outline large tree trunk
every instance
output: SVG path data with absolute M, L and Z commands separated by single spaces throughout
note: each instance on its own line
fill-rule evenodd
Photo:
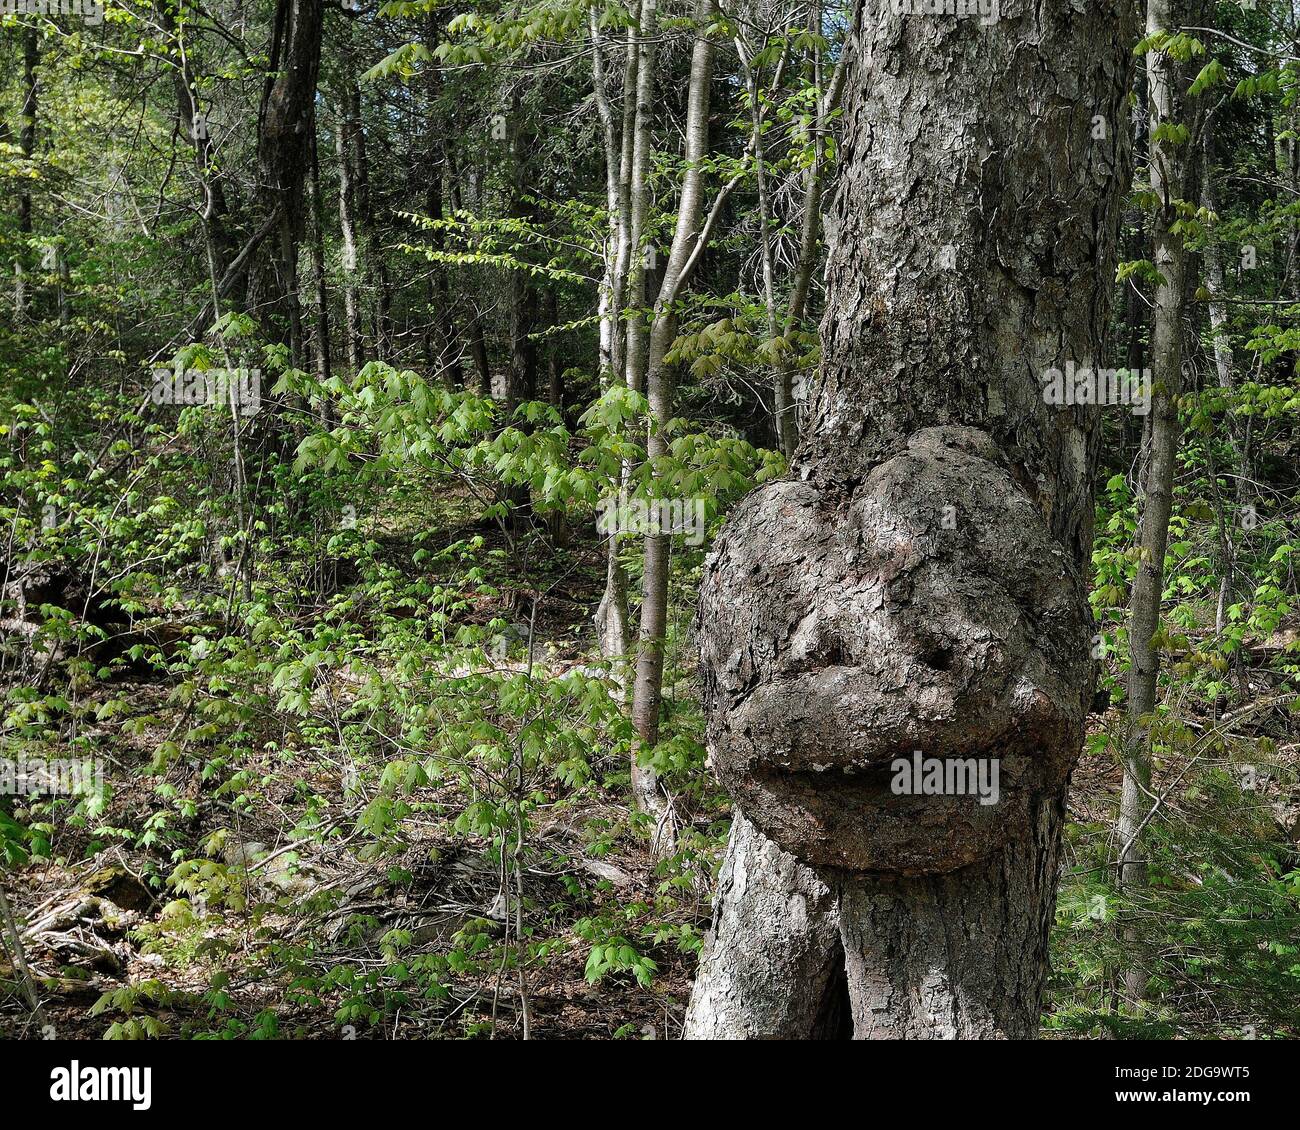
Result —
M 299 250 L 306 216 L 305 185 L 315 127 L 314 105 L 319 67 L 323 11 L 322 0 L 278 0 L 268 74 L 259 115 L 256 199 L 260 216 L 275 219 L 269 237 L 263 240 L 253 261 L 247 302 L 270 340 L 290 344 L 292 363 L 301 367 L 303 357 L 302 326 L 297 277 Z
M 1152 222 L 1153 261 L 1159 274 L 1155 295 L 1152 328 L 1152 396 L 1149 441 L 1143 474 L 1137 569 L 1130 598 L 1130 666 L 1127 689 L 1128 725 L 1125 738 L 1124 769 L 1117 834 L 1119 842 L 1118 873 L 1120 884 L 1131 891 L 1146 884 L 1146 870 L 1141 835 L 1152 806 L 1150 736 L 1160 662 L 1156 639 L 1160 624 L 1164 569 L 1179 439 L 1178 402 L 1182 386 L 1182 318 L 1186 300 L 1187 258 L 1181 235 L 1170 230 L 1178 218 L 1177 204 L 1188 196 L 1188 144 L 1176 144 L 1162 128 L 1182 123 L 1182 95 L 1186 80 L 1179 62 L 1161 50 L 1150 50 L 1146 57 L 1149 98 L 1149 182 L 1158 207 Z M 1172 0 L 1148 0 L 1146 35 L 1175 30 Z M 1147 977 L 1138 967 L 1126 972 L 1126 988 L 1131 999 L 1141 998 Z
M 700 599 L 701 667 L 712 764 L 740 809 L 686 1025 L 688 1037 L 834 1035 L 928 1038 L 1032 1036 L 1038 1024 L 1066 785 L 1079 751 L 1091 688 L 1091 613 L 1086 599 L 1098 409 L 1047 404 L 1040 382 L 1053 369 L 1103 363 L 1103 338 L 1128 159 L 1127 108 L 1133 23 L 1128 5 L 1105 0 L 1078 8 L 1005 0 L 998 23 L 868 11 L 850 49 L 841 176 L 833 217 L 820 389 L 789 478 L 757 489 L 735 509 L 706 568 Z M 895 795 L 892 763 L 919 750 L 932 759 L 974 758 L 1000 767 L 997 803 L 971 795 Z M 1093 114 L 1113 127 L 1094 137 Z

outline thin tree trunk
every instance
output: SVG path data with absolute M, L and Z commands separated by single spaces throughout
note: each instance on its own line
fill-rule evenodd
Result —
M 1208 308 L 1217 381 L 1220 388 L 1231 391 L 1233 385 L 1233 355 L 1228 333 L 1228 321 L 1226 301 L 1226 282 L 1221 245 L 1213 232 L 1211 238 L 1207 239 L 1203 253 L 1207 288 L 1209 292 Z M 1222 633 L 1226 626 L 1227 610 L 1233 599 L 1233 574 L 1235 567 L 1235 551 L 1227 517 L 1221 508 L 1219 518 L 1220 563 L 1221 579 L 1216 608 L 1216 632 Z M 1214 140 L 1215 114 L 1207 114 L 1203 137 L 1202 206 L 1211 212 L 1217 212 L 1217 203 L 1213 185 L 1215 148 Z M 1230 411 L 1227 415 L 1232 448 L 1238 449 L 1237 430 Z M 1236 462 L 1238 492 L 1243 481 L 1245 466 L 1239 458 Z
M 229 207 L 216 163 L 214 144 L 209 125 L 199 106 L 197 82 L 183 24 L 177 25 L 175 9 L 165 1 L 156 5 L 160 25 L 174 36 L 179 57 L 173 76 L 179 128 L 190 138 L 193 147 L 195 172 L 204 196 L 202 215 L 210 273 L 218 280 L 223 278 L 236 250 L 227 223 Z M 219 304 L 219 294 L 213 301 Z M 242 303 L 242 294 L 236 300 Z
M 820 242 L 825 146 L 828 113 L 832 109 L 821 89 L 821 53 L 814 39 L 812 71 L 817 102 L 814 126 L 813 159 L 806 171 L 798 258 L 795 266 L 783 334 L 786 346 L 781 355 L 774 386 L 774 402 L 778 434 L 783 454 L 792 459 L 798 442 L 797 404 L 794 389 L 794 371 L 791 353 L 795 333 L 800 329 L 807 312 L 807 305 Z M 809 32 L 816 37 L 821 35 L 822 10 L 820 0 L 813 0 L 809 10 Z M 837 75 L 842 73 L 846 52 L 842 52 Z M 858 20 L 861 6 L 854 4 L 854 20 Z
M 647 303 L 647 277 L 649 264 L 655 254 L 654 247 L 643 247 L 649 204 L 649 165 L 653 142 L 654 104 L 654 79 L 658 32 L 656 4 L 643 0 L 640 9 L 640 24 L 636 47 L 637 59 L 633 122 L 632 155 L 628 178 L 628 253 L 626 304 L 633 311 L 642 311 Z M 643 317 L 635 316 L 625 325 L 625 385 L 634 392 L 644 392 L 648 359 L 648 331 Z
M 25 168 L 32 161 L 35 151 L 39 96 L 36 72 L 40 62 L 39 51 L 39 33 L 33 25 L 23 29 L 23 98 L 19 140 L 21 153 Z M 29 253 L 26 243 L 33 230 L 33 203 L 28 181 L 25 177 L 19 197 L 18 220 L 20 246 L 15 261 L 15 319 L 20 320 L 27 314 L 26 257 Z
M 534 310 L 536 294 L 527 271 L 515 269 L 508 273 L 507 288 L 510 298 L 510 360 L 507 370 L 505 413 L 507 421 L 520 403 L 536 399 L 536 349 L 531 337 L 534 327 Z M 534 210 L 525 199 L 529 184 L 528 137 L 522 136 L 523 118 L 519 94 L 517 88 L 511 95 L 509 119 L 510 173 L 509 213 L 512 218 L 526 225 L 534 219 Z M 527 501 L 526 491 L 523 500 Z
M 755 175 L 759 221 L 759 236 L 763 294 L 769 340 L 778 336 L 778 318 L 775 293 L 775 271 L 772 232 L 772 210 L 767 181 L 764 142 L 764 116 L 757 73 L 751 62 L 751 54 L 742 35 L 738 34 L 734 40 L 748 92 L 751 136 L 750 145 L 755 165 Z M 777 363 L 773 373 L 774 419 L 780 449 L 788 458 L 792 457 L 797 440 L 797 430 L 794 425 L 790 368 L 785 363 Z
M 359 244 L 356 219 L 355 180 L 353 173 L 351 135 L 353 128 L 346 110 L 341 108 L 336 116 L 335 142 L 339 179 L 339 216 L 342 241 L 342 254 L 344 309 L 344 337 L 349 368 L 354 376 L 361 367 L 364 350 L 360 296 L 358 287 L 359 265 Z
M 486 343 L 480 315 L 476 311 L 470 319 L 470 350 L 477 381 L 477 392 L 483 396 L 490 396 L 492 392 L 492 377 Z
M 673 416 L 673 379 L 665 358 L 677 331 L 677 304 L 697 255 L 703 217 L 704 173 L 701 165 L 708 152 L 708 123 L 714 44 L 707 33 L 716 12 L 716 0 L 698 0 L 695 12 L 697 34 L 692 55 L 685 136 L 686 172 L 683 177 L 674 236 L 651 321 L 647 360 L 647 395 L 650 407 L 646 451 L 651 467 L 669 453 L 666 426 Z M 658 743 L 668 605 L 670 536 L 652 529 L 645 538 L 641 610 L 632 714 L 644 750 L 652 748 Z M 645 811 L 662 813 L 654 769 L 633 762 L 633 792 L 636 803 Z
M 1217 382 L 1221 388 L 1228 389 L 1232 388 L 1232 349 L 1227 334 L 1227 307 L 1223 298 L 1225 290 L 1225 274 L 1222 262 L 1222 250 L 1218 243 L 1211 240 L 1207 242 L 1204 253 L 1207 288 L 1210 294 L 1208 305 Z M 1210 181 L 1210 173 L 1207 166 L 1203 182 L 1203 206 L 1213 211 Z
M 510 277 L 511 309 L 510 320 L 511 356 L 508 372 L 507 396 L 505 405 L 506 415 L 510 416 L 522 402 L 536 400 L 537 380 L 536 348 L 531 336 L 534 329 L 533 306 L 536 300 L 535 292 L 528 284 L 522 272 L 514 271 Z
M 471 303 L 472 311 L 467 320 L 468 342 L 476 385 L 473 391 L 481 396 L 492 397 L 493 391 L 490 364 L 480 311 Z M 444 150 L 446 165 L 449 195 L 453 211 L 460 212 L 464 206 L 460 177 L 460 168 L 454 144 L 448 143 Z
M 628 302 L 628 281 L 634 254 L 640 254 L 633 244 L 633 183 L 635 174 L 637 123 L 642 56 L 638 25 L 628 28 L 625 65 L 621 89 L 622 119 L 619 135 L 617 198 L 617 234 L 612 299 L 613 324 L 612 328 L 611 371 L 621 379 L 625 379 L 627 339 L 623 310 Z M 640 17 L 640 7 L 638 3 L 638 21 Z
M 444 263 L 435 263 L 430 277 L 431 329 L 437 344 L 437 362 L 448 384 L 454 388 L 464 387 L 464 376 L 453 308 L 450 268 Z M 442 76 L 441 65 L 428 66 L 428 135 L 427 150 L 430 169 L 425 211 L 432 220 L 441 221 L 446 218 L 444 180 L 449 170 L 447 124 L 441 110 Z M 427 20 L 427 44 L 432 57 L 441 39 L 442 23 L 432 11 Z M 445 233 L 439 228 L 432 234 L 431 243 L 440 252 L 445 246 Z
M 1291 192 L 1289 198 L 1293 201 L 1300 197 L 1300 136 L 1296 133 L 1300 128 L 1300 115 L 1293 99 L 1287 109 L 1286 138 L 1281 155 L 1286 163 L 1281 176 Z M 1286 239 L 1286 254 L 1282 291 L 1287 297 L 1295 299 L 1300 292 L 1296 282 L 1300 279 L 1300 221 L 1293 213 L 1287 216 Z M 1297 33 L 1296 4 L 1292 0 L 1288 5 L 1290 18 L 1289 25 L 1293 36 Z
M 1007 0 L 991 26 L 875 10 L 849 44 L 845 124 L 822 336 L 821 386 L 789 478 L 762 486 L 733 510 L 702 578 L 699 618 L 704 705 L 712 764 L 739 809 L 686 1023 L 686 1036 L 1030 1037 L 1038 1027 L 1066 786 L 1080 749 L 1091 692 L 1091 612 L 1086 598 L 1099 409 L 1046 403 L 1038 382 L 1052 370 L 1101 358 L 1129 149 L 1126 129 L 1092 137 L 1091 115 L 1125 121 L 1134 31 L 1127 4 L 1101 2 L 1075 8 Z M 1000 769 L 996 803 L 951 788 L 942 796 L 894 790 L 896 761 L 916 752 Z M 1053 168 L 1088 169 L 1065 193 L 1045 190 Z M 988 200 L 1017 202 L 990 212 Z
M 392 360 L 395 347 L 391 316 L 392 283 L 384 255 L 371 185 L 367 145 L 361 109 L 360 87 L 350 71 L 346 80 L 349 130 L 355 187 L 355 199 L 357 223 L 364 244 L 365 274 L 374 296 L 372 335 L 377 354 L 384 360 Z
M 547 403 L 564 416 L 564 381 L 558 337 L 552 332 L 546 344 L 547 382 Z M 548 287 L 545 293 L 544 306 L 547 327 L 552 330 L 560 324 L 558 299 L 554 287 Z
M 628 607 L 629 584 L 626 571 L 618 557 L 617 533 L 611 531 L 606 538 L 605 552 L 606 560 L 606 578 L 602 598 L 594 617 L 602 655 L 606 660 L 619 661 L 630 651 L 630 619 Z M 615 670 L 615 676 L 621 690 L 626 691 L 625 679 L 620 670 Z
M 51 1032 L 37 989 L 36 984 L 26 960 L 26 955 L 19 927 L 2 885 L 0 885 L 0 931 L 8 935 L 12 949 L 13 964 L 17 972 L 19 981 L 28 1000 L 34 1020 L 40 1031 L 42 1038 L 47 1038 Z
M 322 197 L 321 193 L 317 136 L 313 135 L 311 146 L 310 187 L 312 211 L 312 231 L 311 250 L 313 273 L 315 285 L 316 331 L 314 335 L 316 369 L 317 377 L 321 382 L 328 381 L 331 375 L 331 364 L 328 290 L 325 265 Z
M 58 280 L 57 289 L 58 317 L 59 324 L 65 326 L 69 323 L 71 316 L 70 294 L 71 288 L 70 268 L 64 248 L 60 246 L 55 249 Z
M 622 313 L 627 304 L 644 305 L 644 277 L 638 274 L 639 298 L 633 299 L 629 284 L 631 272 L 641 270 L 638 242 L 645 204 L 645 174 L 649 148 L 637 149 L 637 142 L 649 139 L 649 123 L 643 116 L 653 92 L 653 44 L 643 51 L 643 37 L 653 32 L 653 6 L 637 4 L 634 24 L 628 29 L 625 62 L 621 90 L 621 118 L 617 121 L 607 98 L 597 94 L 605 146 L 607 204 L 611 213 L 610 246 L 607 250 L 607 285 L 602 286 L 601 362 L 608 364 L 609 380 L 626 385 L 632 373 L 628 363 L 628 325 Z M 614 664 L 614 676 L 625 693 L 627 680 L 621 664 L 631 649 L 628 576 L 619 556 L 617 530 L 612 528 L 606 538 L 606 582 L 594 620 L 602 656 Z M 604 69 L 599 27 L 593 12 L 592 22 L 594 78 L 599 89 L 604 91 Z M 620 469 L 619 495 L 625 494 L 632 469 L 625 459 Z M 634 195 L 642 218 L 634 218 Z
M 1169 230 L 1177 218 L 1176 203 L 1187 195 L 1187 150 L 1158 132 L 1162 124 L 1176 125 L 1182 121 L 1181 91 L 1184 84 L 1179 63 L 1162 50 L 1150 50 L 1145 58 L 1149 93 L 1149 179 L 1159 210 L 1152 223 L 1153 261 L 1160 276 L 1155 295 L 1152 331 L 1152 396 L 1149 453 L 1143 475 L 1138 565 L 1130 600 L 1130 668 L 1128 676 L 1128 718 L 1118 830 L 1118 881 L 1130 894 L 1147 884 L 1141 831 L 1152 803 L 1150 734 L 1160 661 L 1157 637 L 1163 591 L 1164 566 L 1179 438 L 1178 401 L 1182 386 L 1182 317 L 1186 300 L 1186 253 L 1181 237 Z M 1172 0 L 1148 0 L 1146 35 L 1174 29 Z M 1130 1000 L 1143 997 L 1146 977 L 1139 968 L 1130 968 L 1124 977 Z
M 589 33 L 593 75 L 593 92 L 601 124 L 606 186 L 606 206 L 608 213 L 608 230 L 604 240 L 602 278 L 598 288 L 599 362 L 603 380 L 613 372 L 614 339 L 619 318 L 616 293 L 618 289 L 617 276 L 620 234 L 626 223 L 620 207 L 620 144 L 619 133 L 608 91 L 603 41 L 596 12 L 589 13 Z M 629 57 L 635 61 L 635 50 L 630 50 Z

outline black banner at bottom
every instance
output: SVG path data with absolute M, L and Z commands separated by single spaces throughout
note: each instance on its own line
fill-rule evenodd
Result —
M 210 1118 L 318 1114 L 328 1117 L 376 1115 L 376 1101 L 412 1101 L 411 1092 L 437 1090 L 441 1101 L 488 1101 L 494 1109 L 511 1096 L 554 1112 L 567 1101 L 588 1105 L 601 1089 L 625 1101 L 653 1080 L 661 1100 L 668 1102 L 675 1074 L 653 1074 L 659 1065 L 651 1049 L 612 1048 L 608 1067 L 601 1067 L 598 1048 L 584 1047 L 579 1061 L 521 1047 L 501 1060 L 503 1050 L 472 1042 L 343 1041 L 301 1043 L 138 1043 L 0 1042 L 0 1108 L 9 1116 L 54 1114 L 60 1105 L 76 1116 L 112 1106 L 129 1118 L 199 1112 Z M 931 1117 L 948 1106 L 967 1113 L 973 1100 L 996 1095 L 999 1108 L 1042 1115 L 1045 1103 L 1095 1111 L 1115 1107 L 1240 1107 L 1282 1100 L 1294 1091 L 1294 1053 L 1287 1043 L 1241 1041 L 1145 1043 L 1041 1041 L 1022 1044 L 882 1043 L 846 1048 L 819 1072 L 828 1099 L 843 1104 L 845 1079 L 871 1084 L 876 1094 L 912 1095 Z M 783 1078 L 798 1086 L 802 1102 L 813 1088 L 807 1075 L 791 1075 L 788 1059 L 760 1078 L 748 1071 L 707 1074 L 719 1049 L 681 1047 L 670 1058 L 685 1055 L 699 1067 L 681 1101 L 693 1106 L 692 1094 L 706 1078 L 718 1097 L 738 1084 L 752 1095 Z M 804 1049 L 748 1046 L 730 1053 L 765 1059 L 769 1053 L 798 1060 Z M 545 1091 L 527 1089 L 528 1069 L 536 1071 Z M 509 1088 L 485 1084 L 495 1076 L 512 1081 Z

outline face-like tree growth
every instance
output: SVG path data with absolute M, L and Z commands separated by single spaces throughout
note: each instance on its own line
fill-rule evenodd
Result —
M 1079 753 L 1092 686 L 1090 613 L 1086 596 L 1099 409 L 1053 407 L 1042 394 L 1042 373 L 1104 358 L 1108 292 L 1127 165 L 1126 101 L 1130 70 L 1126 5 L 1056 12 L 1033 4 L 1006 4 L 994 25 L 877 12 L 852 44 L 817 397 L 789 476 L 750 495 L 732 515 L 709 564 L 699 604 L 705 703 L 713 761 L 738 806 L 714 923 L 686 1026 L 690 1036 L 808 1036 L 847 1026 L 860 1037 L 1025 1037 L 1037 1029 L 1066 784 Z M 1001 795 L 897 795 L 892 765 L 917 751 L 930 758 L 997 762 Z

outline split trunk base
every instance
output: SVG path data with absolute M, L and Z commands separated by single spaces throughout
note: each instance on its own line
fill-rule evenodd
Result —
M 784 852 L 737 811 L 720 878 L 712 929 L 704 948 L 683 1032 L 686 1039 L 1029 1039 L 1037 1033 L 1063 814 L 1062 797 L 1052 797 L 1034 806 L 1034 827 L 985 860 L 949 874 L 910 878 L 889 878 L 810 867 Z

